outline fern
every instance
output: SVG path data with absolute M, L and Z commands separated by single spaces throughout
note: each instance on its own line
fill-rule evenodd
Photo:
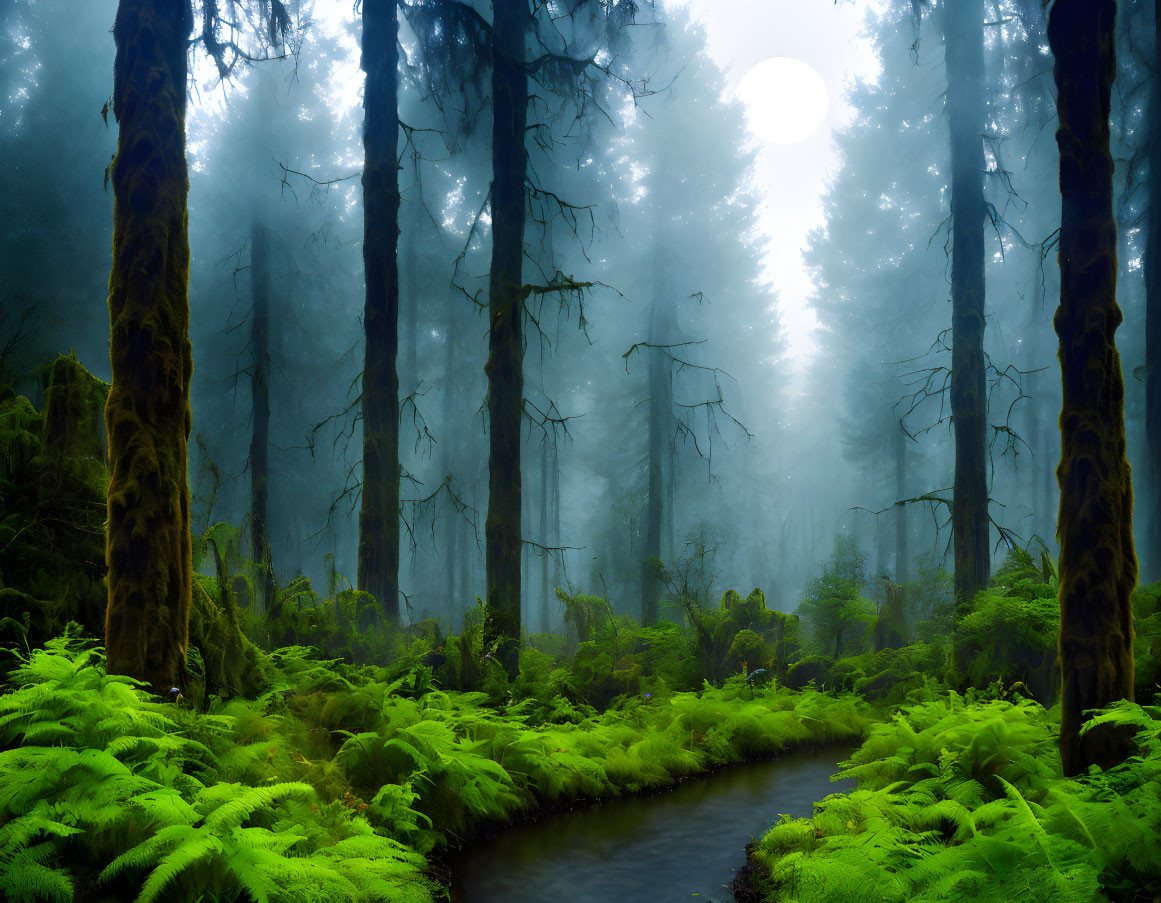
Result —
M 781 822 L 758 843 L 755 857 L 766 869 L 761 881 L 771 898 L 794 900 L 821 899 L 833 891 L 836 899 L 855 899 L 866 890 L 865 900 L 1097 901 L 1155 895 L 1161 888 L 1161 834 L 1157 831 L 1156 813 L 1161 810 L 1161 750 L 1157 750 L 1161 714 L 1123 701 L 1098 714 L 1095 719 L 1134 727 L 1141 753 L 1117 768 L 1073 780 L 1061 778 L 1055 746 L 1056 723 L 1053 714 L 1031 704 L 995 700 L 970 704 L 953 694 L 945 700 L 915 706 L 898 714 L 890 724 L 877 726 L 845 771 L 860 778 L 860 790 L 817 803 L 814 818 Z M 833 887 L 837 875 L 847 887 Z
M 312 850 L 297 848 L 314 846 L 301 827 L 282 822 L 277 829 L 243 824 L 252 817 L 268 818 L 281 803 L 295 798 L 309 800 L 317 798 L 310 786 L 291 782 L 258 789 L 222 784 L 201 791 L 192 808 L 170 810 L 170 815 L 181 820 L 168 825 L 118 857 L 101 872 L 100 881 L 107 884 L 128 873 L 149 869 L 136 903 L 175 899 L 175 886 L 192 887 L 234 899 L 244 893 L 254 900 L 372 899 L 372 886 L 389 885 L 418 901 L 430 899 L 420 873 L 425 861 L 394 841 L 374 835 L 364 820 L 348 830 L 350 836 Z

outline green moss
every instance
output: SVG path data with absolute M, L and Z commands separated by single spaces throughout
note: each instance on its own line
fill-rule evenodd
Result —
M 44 412 L 37 413 L 26 397 L 12 396 L 0 406 L 0 581 L 38 601 L 23 610 L 31 614 L 32 642 L 40 642 L 62 629 L 68 621 L 76 621 L 93 636 L 103 633 L 106 595 L 104 576 L 104 514 L 108 482 L 101 412 L 109 386 L 91 375 L 72 354 L 60 356 L 47 368 Z
M 188 39 L 193 10 L 179 4 L 180 15 L 154 0 L 121 0 L 113 30 L 116 47 L 113 108 L 119 126 L 117 152 L 110 169 L 114 203 L 113 261 L 109 281 L 111 389 L 105 409 L 111 474 L 107 512 L 108 603 L 105 634 L 109 669 L 145 680 L 158 689 L 184 685 L 193 574 L 186 450 L 191 426 L 189 387 L 192 371 L 188 298 L 189 263 L 185 126 Z

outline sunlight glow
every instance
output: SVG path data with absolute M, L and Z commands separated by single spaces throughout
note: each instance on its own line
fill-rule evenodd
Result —
M 746 106 L 749 129 L 760 142 L 771 144 L 792 144 L 805 140 L 815 133 L 825 120 L 828 107 L 828 94 L 825 82 L 816 70 L 801 60 L 789 57 L 773 57 L 760 62 L 749 70 L 738 86 L 736 94 Z

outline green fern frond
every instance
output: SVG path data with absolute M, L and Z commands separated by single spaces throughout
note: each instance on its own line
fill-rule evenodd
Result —
M 206 832 L 196 832 L 190 829 L 185 829 L 190 832 L 188 838 L 163 857 L 147 878 L 135 903 L 153 903 L 158 900 L 166 900 L 164 893 L 171 882 L 188 869 L 208 861 L 223 851 L 224 845 L 222 839 Z M 102 873 L 103 879 L 108 870 Z
M 204 825 L 211 830 L 221 830 L 227 827 L 237 827 L 256 810 L 267 807 L 283 798 L 293 796 L 309 799 L 315 798 L 316 792 L 311 786 L 300 782 L 287 782 L 261 788 L 244 788 L 239 785 L 218 785 L 215 789 L 230 787 L 234 788 L 234 795 L 227 801 L 222 803 L 204 816 Z
M 71 903 L 74 897 L 74 888 L 72 879 L 64 869 L 54 868 L 19 855 L 11 859 L 0 858 L 0 898 L 13 903 L 30 903 L 47 900 L 53 903 Z

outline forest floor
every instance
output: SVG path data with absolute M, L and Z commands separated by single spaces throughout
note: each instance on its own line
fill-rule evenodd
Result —
M 1029 700 L 972 692 L 966 697 L 928 685 L 926 699 L 880 711 L 853 694 L 752 686 L 739 676 L 697 692 L 644 693 L 599 712 L 556 695 L 497 704 L 486 693 L 436 690 L 420 670 L 393 677 L 386 669 L 322 660 L 304 646 L 271 652 L 271 686 L 256 699 L 211 700 L 206 709 L 157 701 L 128 678 L 105 674 L 102 652 L 91 642 L 68 634 L 20 655 L 0 704 L 0 897 L 12 901 L 379 900 L 420 903 L 443 897 L 440 850 L 500 824 L 607 796 L 649 791 L 714 768 L 808 746 L 863 740 L 841 774 L 858 779 L 858 790 L 820 800 L 812 819 L 784 819 L 751 847 L 745 900 L 793 901 L 1066 900 L 1151 901 L 1161 888 L 1161 708 L 1121 703 L 1098 717 L 1135 728 L 1139 753 L 1116 769 L 1063 779 L 1057 753 L 1058 713 Z
M 277 677 L 258 700 L 214 700 L 206 713 L 154 700 L 127 678 L 105 674 L 100 651 L 72 636 L 28 653 L 9 677 L 15 688 L 0 698 L 0 804 L 6 820 L 0 830 L 0 895 L 12 900 L 194 900 L 207 893 L 221 899 L 427 901 L 443 893 L 426 868 L 429 853 L 483 826 L 585 799 L 649 790 L 719 766 L 805 746 L 858 740 L 873 718 L 869 707 L 852 696 L 752 687 L 739 678 L 719 687 L 634 700 L 600 714 L 584 714 L 559 696 L 547 721 L 525 702 L 494 709 L 485 694 L 417 688 L 414 674 L 387 680 L 382 669 L 315 660 L 300 646 L 272 654 Z

